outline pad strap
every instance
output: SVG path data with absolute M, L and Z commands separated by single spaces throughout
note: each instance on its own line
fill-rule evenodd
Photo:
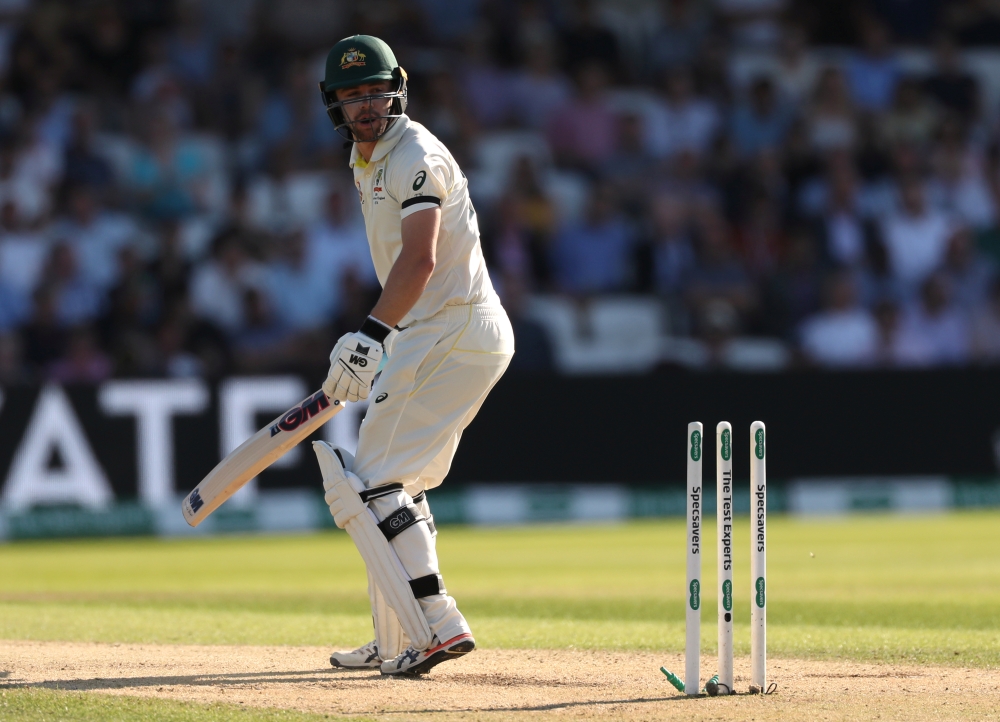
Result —
M 408 581 L 415 598 L 419 599 L 434 595 L 447 593 L 441 574 L 432 574 Z
M 390 541 L 411 526 L 425 519 L 416 506 L 410 504 L 401 507 L 387 516 L 383 521 L 379 522 L 378 526 L 388 540 Z
M 366 503 L 371 500 L 394 493 L 403 489 L 403 484 L 397 482 L 375 487 L 359 492 L 360 499 Z

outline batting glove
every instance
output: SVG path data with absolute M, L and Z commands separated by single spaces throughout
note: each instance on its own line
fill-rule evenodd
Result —
M 345 401 L 355 401 L 367 399 L 383 355 L 383 342 L 392 329 L 369 315 L 359 331 L 346 334 L 340 338 L 330 355 L 331 366 L 326 380 L 323 384 L 323 390 L 330 399 Z

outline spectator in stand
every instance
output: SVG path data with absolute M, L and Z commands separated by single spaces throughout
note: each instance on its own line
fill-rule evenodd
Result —
M 202 17 L 201 3 L 196 0 L 183 0 L 176 4 L 177 22 L 167 41 L 167 56 L 172 73 L 187 87 L 198 88 L 207 85 L 215 71 L 217 52 L 217 44 L 210 36 Z
M 24 342 L 24 356 L 35 375 L 40 375 L 49 364 L 61 356 L 66 346 L 66 330 L 59 318 L 57 297 L 55 289 L 42 286 L 33 295 L 31 320 L 21 329 Z
M 922 181 L 919 177 L 909 176 L 900 182 L 901 209 L 884 219 L 881 230 L 882 239 L 887 255 L 890 272 L 904 294 L 909 294 L 942 266 L 950 240 L 959 228 L 947 215 L 928 206 Z
M 637 260 L 637 279 L 639 288 L 652 290 L 662 301 L 671 333 L 687 333 L 690 329 L 691 319 L 687 312 L 684 293 L 686 289 L 689 274 L 696 268 L 697 260 L 693 238 L 691 219 L 695 212 L 686 207 L 682 198 L 666 191 L 657 194 L 650 203 L 651 232 L 643 244 L 639 246 Z
M 780 18 L 790 3 L 786 0 L 715 0 L 714 5 L 728 26 L 732 38 L 737 45 L 770 48 L 776 47 L 780 39 Z
M 146 372 L 154 375 L 172 378 L 191 378 L 205 375 L 205 369 L 200 359 L 188 350 L 188 336 L 186 326 L 176 318 L 167 318 L 155 331 L 155 352 L 146 368 Z
M 205 206 L 207 162 L 197 146 L 179 139 L 177 129 L 168 117 L 154 111 L 147 114 L 144 123 L 144 143 L 133 157 L 125 182 L 141 212 L 152 220 L 169 220 L 191 216 Z
M 156 278 L 151 275 L 134 247 L 126 246 L 118 254 L 118 282 L 107 296 L 107 307 L 97 326 L 102 347 L 112 353 L 117 373 L 132 375 L 140 373 L 150 364 L 149 358 L 155 353 L 150 332 L 163 310 L 161 292 Z
M 997 222 L 996 199 L 984 176 L 975 153 L 970 151 L 957 120 L 949 119 L 942 124 L 938 132 L 939 139 L 931 158 L 935 173 L 927 185 L 928 202 L 932 206 L 949 214 L 957 220 L 977 231 L 984 231 L 993 228 Z
M 800 107 L 806 103 L 816 84 L 820 71 L 819 63 L 808 53 L 806 33 L 799 25 L 788 25 L 784 30 L 773 78 L 776 85 L 782 102 L 793 107 Z
M 738 105 L 733 114 L 730 131 L 737 150 L 745 156 L 753 156 L 765 150 L 775 150 L 780 147 L 792 123 L 793 116 L 778 98 L 772 81 L 765 77 L 760 77 L 752 82 L 747 99 Z
M 853 54 L 846 64 L 845 71 L 853 100 L 863 111 L 880 112 L 888 110 L 896 91 L 896 87 L 901 78 L 901 72 L 885 27 L 874 18 L 869 17 L 863 21 L 861 30 L 862 50 Z
M 306 253 L 310 264 L 321 266 L 327 270 L 329 279 L 338 279 L 349 271 L 365 287 L 371 289 L 379 287 L 362 218 L 355 199 L 355 188 L 351 186 L 334 183 L 330 186 L 325 201 L 323 215 L 306 229 Z
M 278 261 L 270 263 L 267 268 L 269 295 L 273 302 L 267 314 L 281 326 L 296 331 L 311 331 L 322 327 L 337 312 L 340 277 L 339 268 L 309 254 L 309 247 L 302 231 L 295 231 L 281 241 Z M 258 312 L 267 301 L 254 300 L 254 307 Z
M 654 78 L 662 77 L 662 70 L 689 67 L 695 63 L 711 30 L 712 21 L 709 4 L 697 0 L 660 0 L 659 24 L 646 29 L 651 32 L 647 45 L 646 60 L 648 65 L 647 76 Z
M 514 333 L 517 352 L 522 358 L 516 363 L 512 360 L 507 372 L 522 373 L 549 373 L 555 370 L 554 348 L 548 332 L 543 325 L 526 314 L 525 307 L 527 302 L 526 291 L 521 280 L 516 277 L 505 277 L 501 285 L 503 292 L 501 297 L 503 304 L 509 315 Z
M 128 215 L 106 209 L 93 190 L 87 186 L 75 186 L 68 191 L 67 214 L 53 223 L 52 234 L 66 241 L 72 248 L 79 263 L 81 272 L 88 282 L 103 290 L 108 288 L 117 281 L 118 267 L 118 255 L 121 249 L 138 241 L 139 229 L 133 218 Z
M 548 127 L 548 140 L 560 164 L 588 172 L 594 172 L 613 157 L 617 141 L 617 120 L 608 102 L 606 94 L 608 79 L 605 67 L 595 64 L 589 64 L 580 68 L 576 76 L 576 91 L 571 101 L 553 111 Z
M 759 302 L 752 279 L 738 259 L 733 246 L 730 229 L 724 218 L 714 209 L 703 211 L 696 223 L 697 263 L 684 277 L 683 294 L 689 317 L 696 319 L 705 318 L 706 309 L 710 303 L 719 300 L 723 301 L 734 309 L 740 319 L 746 319 L 757 309 Z M 741 321 L 737 321 L 736 326 L 747 325 Z
M 787 249 L 781 258 L 775 273 L 766 281 L 763 293 L 762 329 L 766 334 L 778 338 L 791 338 L 806 318 L 817 312 L 821 305 L 822 277 L 821 255 L 818 242 L 807 226 L 792 227 L 788 235 Z
M 272 371 L 288 364 L 295 356 L 295 339 L 289 328 L 274 316 L 269 305 L 267 296 L 257 288 L 247 288 L 243 295 L 243 323 L 233 336 L 233 347 L 237 368 L 244 373 L 263 373 Z
M 609 69 L 622 70 L 621 55 L 615 35 L 608 29 L 599 23 L 596 3 L 591 0 L 574 0 L 571 4 L 570 21 L 562 36 L 562 58 L 567 72 L 574 73 L 578 68 L 593 64 Z
M 30 308 L 28 295 L 20 288 L 9 283 L 4 277 L 0 274 L 0 334 L 6 334 L 22 325 L 30 317 Z
M 905 307 L 901 318 L 899 332 L 903 347 L 927 346 L 928 354 L 924 360 L 927 365 L 954 365 L 966 363 L 971 359 L 971 337 L 968 319 L 961 309 L 951 301 L 951 291 L 947 281 L 941 274 L 935 274 L 926 279 L 922 285 L 918 302 L 912 302 Z
M 845 368 L 869 366 L 876 362 L 879 339 L 878 328 L 872 315 L 858 303 L 857 290 L 851 276 L 844 272 L 836 272 L 827 279 L 824 309 L 817 314 L 805 320 L 799 331 L 801 350 L 808 361 L 817 365 L 830 368 Z
M 990 287 L 989 296 L 986 302 L 975 313 L 972 320 L 972 352 L 974 359 L 982 363 L 1000 364 L 1000 277 L 995 277 Z
M 924 87 L 929 96 L 935 100 L 940 107 L 955 114 L 971 123 L 979 116 L 980 102 L 978 80 L 963 67 L 962 60 L 953 38 L 946 35 L 940 37 L 935 45 L 935 71 L 926 78 Z
M 829 164 L 826 188 L 826 200 L 819 223 L 825 257 L 838 267 L 857 268 L 864 265 L 874 230 L 860 213 L 857 180 L 849 158 L 846 162 L 835 160 Z
M 87 6 L 82 18 L 83 22 L 73 33 L 83 65 L 87 68 L 87 72 L 81 74 L 81 79 L 90 90 L 105 98 L 123 95 L 128 87 L 129 81 L 139 62 L 138 34 L 130 28 L 118 4 L 110 2 L 101 2 Z
M 515 161 L 506 192 L 498 203 L 494 254 L 494 260 L 503 276 L 517 276 L 529 288 L 551 288 L 553 281 L 551 254 L 552 239 L 556 231 L 557 214 L 555 205 L 543 186 L 537 170 L 530 157 L 522 156 Z
M 689 213 L 680 199 L 668 193 L 661 193 L 654 199 L 651 211 L 654 237 L 653 248 L 653 282 L 655 290 L 660 294 L 669 297 L 678 296 L 684 287 L 689 274 L 696 265 L 696 257 L 690 233 Z
M 644 140 L 644 120 L 639 114 L 627 113 L 618 117 L 618 130 L 617 134 L 618 146 L 614 155 L 601 174 L 615 189 L 618 197 L 624 199 L 624 209 L 632 216 L 640 216 L 645 208 L 648 182 L 657 174 L 657 160 L 648 154 Z
M 635 241 L 633 233 L 621 213 L 612 189 L 596 183 L 588 199 L 583 219 L 566 225 L 555 236 L 552 251 L 552 261 L 558 287 L 565 292 L 577 295 L 626 291 L 632 278 L 631 259 Z
M 71 185 L 86 185 L 107 199 L 115 181 L 114 172 L 109 161 L 94 149 L 97 117 L 95 108 L 89 104 L 78 104 L 73 117 L 73 131 L 65 155 L 65 181 Z
M 925 44 L 937 29 L 942 17 L 944 8 L 951 3 L 944 0 L 874 0 L 871 4 L 874 12 L 886 25 L 896 41 L 903 44 Z
M 685 151 L 701 156 L 708 151 L 719 129 L 720 123 L 719 111 L 711 100 L 695 95 L 692 75 L 686 68 L 673 68 L 665 74 L 662 97 L 646 114 L 646 143 L 649 153 L 656 158 L 670 158 Z
M 61 326 L 73 326 L 90 322 L 98 316 L 103 306 L 103 299 L 100 288 L 80 270 L 73 247 L 66 243 L 57 243 L 52 249 L 41 280 L 41 286 L 46 287 L 53 296 L 55 307 L 55 318 Z
M 537 43 L 526 47 L 522 68 L 513 77 L 511 87 L 512 107 L 517 109 L 512 115 L 512 121 L 521 126 L 536 130 L 541 130 L 547 127 L 552 118 L 553 111 L 569 102 L 573 91 L 572 85 L 562 73 L 558 73 L 554 49 L 551 45 Z
M 946 7 L 949 12 L 949 23 L 954 29 L 959 42 L 963 46 L 987 46 L 994 47 L 1000 43 L 1000 8 L 987 0 L 971 0 L 970 2 L 956 3 L 947 3 Z
M 0 206 L 0 281 L 16 289 L 27 297 L 34 293 L 50 252 L 48 240 L 44 234 L 27 228 L 20 218 L 14 203 L 6 200 Z
M 7 387 L 23 383 L 28 379 L 24 355 L 23 343 L 19 335 L 15 333 L 1 333 L 0 338 L 0 385 Z
M 175 74 L 169 63 L 166 39 L 159 33 L 150 33 L 143 40 L 144 64 L 133 79 L 131 94 L 136 105 L 140 107 L 155 107 L 157 116 L 170 126 L 176 128 L 190 128 L 194 118 L 193 105 L 180 80 Z
M 61 384 L 84 383 L 94 384 L 105 380 L 111 376 L 115 366 L 110 358 L 99 348 L 94 332 L 85 326 L 73 330 L 69 338 L 66 354 L 52 363 L 49 367 L 47 373 L 48 380 Z
M 491 27 L 485 23 L 481 23 L 476 30 L 467 36 L 464 45 L 463 62 L 458 71 L 460 85 L 471 108 L 473 116 L 481 127 L 492 128 L 500 125 L 508 119 L 512 112 L 512 97 L 513 93 L 509 74 L 500 69 L 492 52 L 495 37 Z
M 918 148 L 926 148 L 939 121 L 939 116 L 936 110 L 923 95 L 921 84 L 915 77 L 900 78 L 895 90 L 892 105 L 880 120 L 880 134 L 887 145 L 892 146 L 906 144 Z
M 745 267 L 755 279 L 763 279 L 771 275 L 776 269 L 780 258 L 784 250 L 784 237 L 780 207 L 773 195 L 763 191 L 754 194 L 747 204 L 747 211 L 737 230 L 736 237 L 737 245 Z
M 540 282 L 544 274 L 547 281 L 550 274 L 536 273 L 528 231 L 522 224 L 520 200 L 511 194 L 505 194 L 496 204 L 496 218 L 492 224 L 493 237 L 488 240 L 484 249 L 489 253 L 488 260 L 490 267 L 498 271 L 504 284 L 512 282 L 531 288 L 544 285 Z M 548 271 L 549 264 L 547 258 L 543 267 Z M 498 293 L 502 295 L 504 288 L 499 288 Z M 548 251 L 547 244 L 543 250 Z
M 442 69 L 430 75 L 426 82 L 426 98 L 422 104 L 423 112 L 416 119 L 423 124 L 452 151 L 456 158 L 463 158 L 469 155 L 471 142 L 475 132 L 475 121 L 462 97 L 455 77 L 450 71 Z
M 26 224 L 37 225 L 45 216 L 51 208 L 51 199 L 46 183 L 38 174 L 32 171 L 29 164 L 25 162 L 25 148 L 15 143 L 13 139 L 0 140 L 0 203 L 12 203 L 17 210 L 19 219 Z
M 286 145 L 293 151 L 293 162 L 296 169 L 315 167 L 323 156 L 341 144 L 342 140 L 332 126 L 322 103 L 316 101 L 316 82 L 314 65 L 305 57 L 298 57 L 288 64 L 284 83 L 270 92 L 260 111 L 258 130 L 259 137 L 268 151 L 279 145 Z
M 155 279 L 159 287 L 161 309 L 165 310 L 174 307 L 177 302 L 187 298 L 189 281 L 192 269 L 192 264 L 185 255 L 180 234 L 180 225 L 175 222 L 164 224 L 160 229 L 158 255 L 148 265 L 146 270 L 148 275 Z
M 234 333 L 244 326 L 244 308 L 246 291 L 252 288 L 263 288 L 267 285 L 264 269 L 248 257 L 239 237 L 230 232 L 223 232 L 214 240 L 212 257 L 195 268 L 190 287 L 190 302 L 192 310 L 196 315 L 226 332 Z
M 975 238 L 969 228 L 961 228 L 951 237 L 941 276 L 946 280 L 956 304 L 967 312 L 981 307 L 987 303 L 990 288 L 997 275 L 997 268 L 995 263 L 977 250 L 975 243 Z
M 806 111 L 806 120 L 810 142 L 815 150 L 821 152 L 854 148 L 858 139 L 858 122 L 855 107 L 851 99 L 844 75 L 838 68 L 828 67 L 822 72 L 818 81 L 812 102 Z
M 933 351 L 928 339 L 911 333 L 905 334 L 901 333 L 901 311 L 898 303 L 890 298 L 884 298 L 876 304 L 874 312 L 879 329 L 879 343 L 877 355 L 879 365 L 892 368 L 910 368 L 930 365 Z

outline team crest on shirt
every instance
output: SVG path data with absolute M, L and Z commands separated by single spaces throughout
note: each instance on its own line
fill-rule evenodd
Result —
M 365 62 L 366 54 L 360 52 L 355 48 L 351 48 L 341 56 L 340 70 L 345 70 L 352 67 L 356 67 L 365 66 Z
M 359 195 L 359 199 L 362 205 L 363 203 L 364 205 L 364 199 L 363 192 L 362 190 L 360 181 L 356 181 L 356 185 Z
M 375 177 L 373 191 L 377 193 L 382 191 L 382 181 L 384 168 L 380 167 L 377 172 Z

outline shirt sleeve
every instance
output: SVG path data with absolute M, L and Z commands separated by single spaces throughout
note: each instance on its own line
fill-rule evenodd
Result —
M 444 158 L 432 153 L 414 158 L 412 162 L 404 163 L 395 179 L 395 194 L 401 205 L 401 219 L 419 211 L 439 207 L 447 197 L 452 184 L 450 169 Z

